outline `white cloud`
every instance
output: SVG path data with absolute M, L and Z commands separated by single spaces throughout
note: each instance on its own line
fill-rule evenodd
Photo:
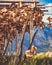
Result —
M 52 15 L 52 7 L 47 7 L 46 9 L 49 11 L 46 13 L 51 15 L 44 15 L 42 20 L 46 23 L 50 23 L 49 22 L 47 19 L 49 16 L 52 17 L 51 13 Z M 45 6 L 52 6 L 52 3 L 50 3 Z

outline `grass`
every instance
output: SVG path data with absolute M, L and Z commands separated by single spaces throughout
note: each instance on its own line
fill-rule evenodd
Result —
M 34 56 L 30 59 L 26 59 L 26 60 L 23 65 L 52 65 L 52 57 L 44 56 L 45 55 L 41 56 L 40 55 L 38 56 Z M 13 65 L 13 61 L 15 57 L 14 55 L 12 56 L 7 56 L 3 59 L 2 57 L 0 60 L 0 65 L 9 65 Z M 5 62 L 4 63 L 4 61 L 5 61 Z M 2 64 L 2 63 L 3 63 L 4 64 Z

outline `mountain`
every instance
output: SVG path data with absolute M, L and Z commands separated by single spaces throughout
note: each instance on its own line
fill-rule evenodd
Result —
M 47 51 L 52 49 L 52 29 L 46 26 L 45 26 L 44 30 L 41 30 L 39 26 L 37 29 L 38 29 L 38 33 L 37 33 L 35 38 L 33 42 L 34 43 L 32 44 L 38 48 L 37 52 Z M 23 51 L 27 50 L 29 46 L 30 38 L 28 37 L 30 37 L 28 32 L 26 32 L 24 36 L 23 47 Z M 9 45 L 13 47 L 12 48 L 11 47 L 10 52 L 15 52 L 16 50 L 16 39 L 14 39 L 12 45 Z M 32 35 L 33 35 L 36 29 L 33 29 L 32 31 Z M 20 39 L 20 35 L 18 33 L 18 43 Z
M 50 47 L 51 49 L 52 47 L 52 29 L 46 26 L 45 26 L 44 30 L 40 30 L 40 28 L 38 28 L 38 33 L 37 33 L 35 38 L 33 42 L 33 46 L 34 45 L 38 48 L 37 52 L 46 51 L 48 51 Z M 24 44 L 23 48 L 26 50 L 27 49 L 29 45 L 29 40 L 30 42 L 29 38 L 28 33 L 25 33 Z M 33 33 L 35 30 L 34 28 Z

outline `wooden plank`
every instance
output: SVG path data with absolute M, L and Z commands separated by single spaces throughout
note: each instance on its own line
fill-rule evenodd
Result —
M 48 10 L 40 10 L 43 12 L 48 12 Z
M 0 1 L 0 3 L 19 3 L 20 1 Z M 34 3 L 34 1 L 21 1 L 23 3 Z M 40 2 L 35 2 L 38 3 Z
M 32 14 L 30 17 L 30 46 L 32 43 L 31 44 L 32 41 L 32 31 L 33 25 L 32 18 Z
M 45 4 L 37 4 L 37 6 L 45 6 Z
M 44 7 L 36 6 L 39 8 L 44 9 L 46 8 Z

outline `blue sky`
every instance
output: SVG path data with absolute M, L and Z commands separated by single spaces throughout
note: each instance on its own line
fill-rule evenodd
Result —
M 44 4 L 52 3 L 52 0 L 38 0 L 42 3 L 46 3 Z
M 38 0 L 41 4 L 45 4 L 47 6 L 52 6 L 52 0 Z M 45 22 L 49 23 L 47 19 L 49 16 L 52 17 L 52 15 L 44 15 L 43 20 Z M 47 7 L 49 8 L 45 8 L 49 11 L 46 13 L 51 14 L 52 14 L 52 7 Z

